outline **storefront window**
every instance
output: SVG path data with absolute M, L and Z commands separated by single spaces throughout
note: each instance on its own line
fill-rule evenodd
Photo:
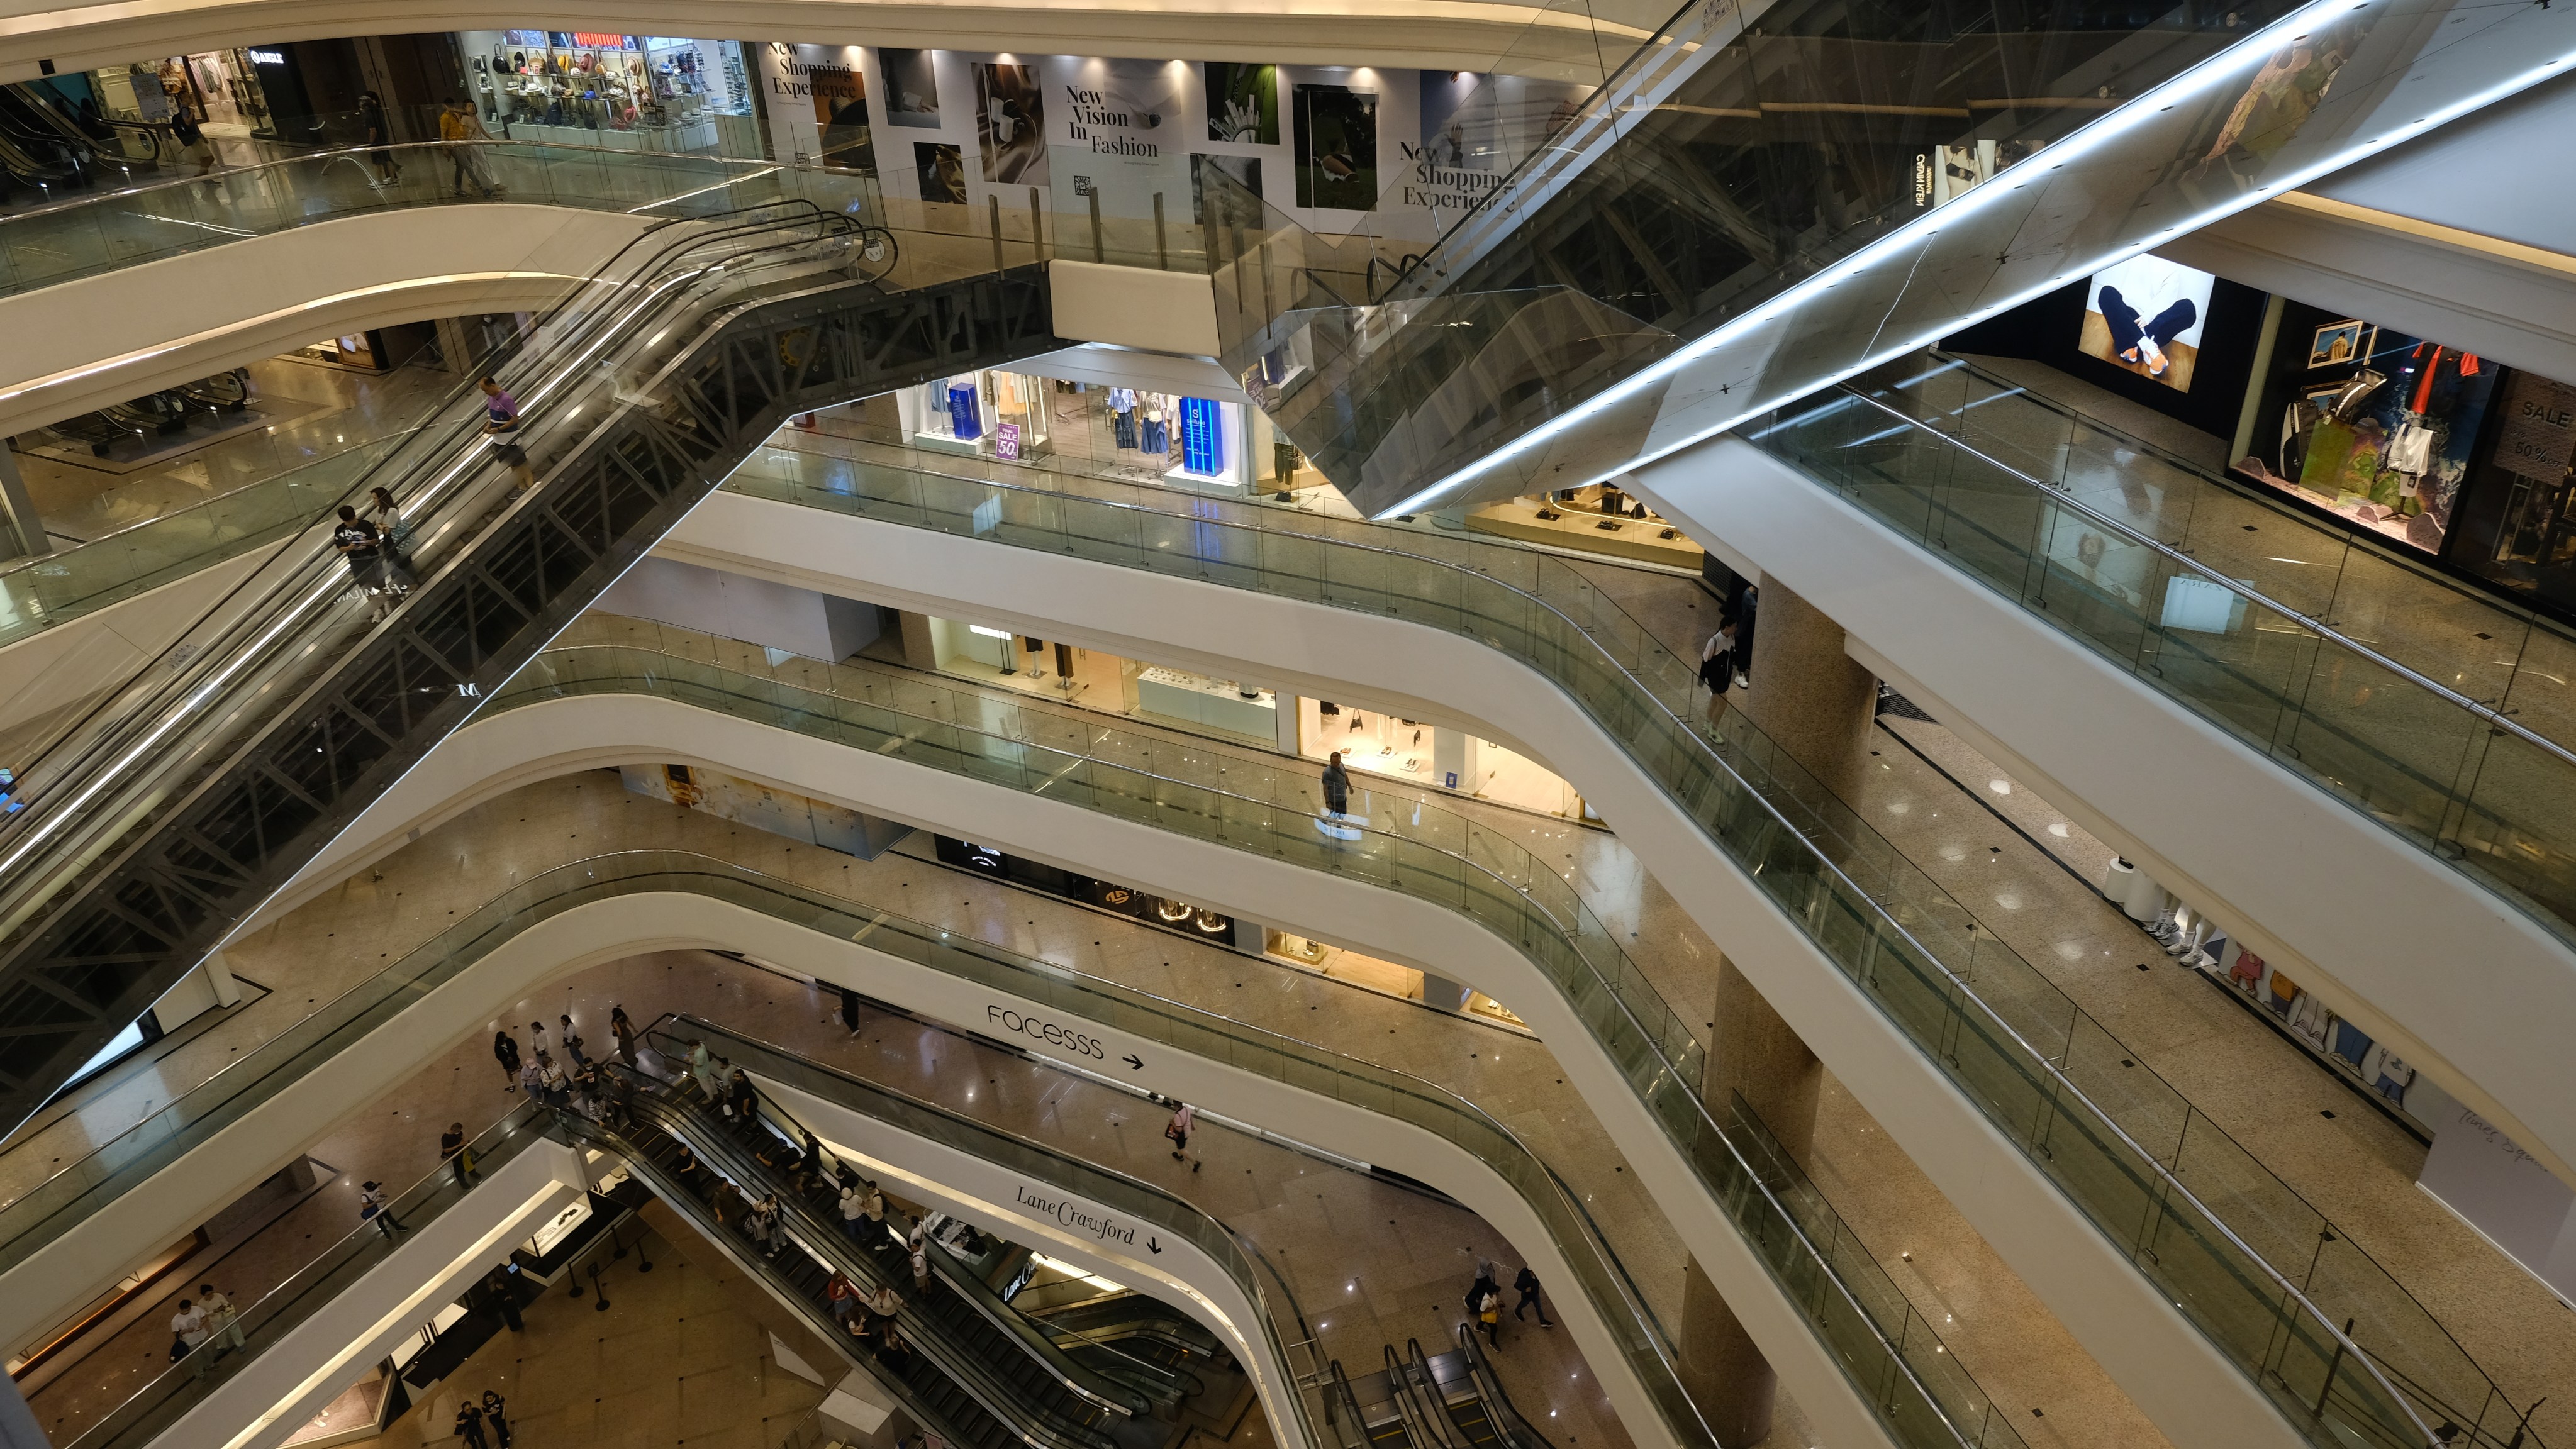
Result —
M 915 443 L 936 449 L 1010 461 L 1027 461 L 1048 455 L 1052 450 L 1045 381 L 1016 373 L 984 371 L 941 379 L 897 392 L 898 415 L 904 432 Z
M 2576 467 L 2576 387 L 2517 370 L 2501 381 L 2500 417 L 2491 446 L 2480 459 L 2459 507 L 2458 537 L 2450 561 L 2565 613 L 2576 613 Z
M 755 157 L 761 155 L 745 59 L 739 42 L 599 33 L 510 30 L 465 32 L 457 37 L 469 74 L 475 105 L 491 134 L 513 140 L 590 145 L 658 152 Z
M 2492 361 L 2438 342 L 2291 302 L 2284 304 L 2252 455 L 2236 464 L 2236 471 L 2428 554 L 2439 554 L 2500 372 Z
M 1347 769 L 1389 776 L 1416 786 L 1431 786 L 1518 808 L 1569 819 L 1592 818 L 1580 796 L 1567 781 L 1528 757 L 1464 731 L 1404 719 L 1366 708 L 1301 697 L 1297 700 L 1299 753 L 1318 762 L 1338 752 Z

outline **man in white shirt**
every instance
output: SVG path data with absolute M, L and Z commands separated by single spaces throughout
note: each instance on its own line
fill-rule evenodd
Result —
M 195 1351 L 204 1344 L 207 1334 L 205 1315 L 189 1300 L 182 1299 L 169 1324 L 178 1343 L 184 1345 L 196 1362 L 194 1372 L 199 1376 L 205 1372 L 207 1356 L 196 1355 Z

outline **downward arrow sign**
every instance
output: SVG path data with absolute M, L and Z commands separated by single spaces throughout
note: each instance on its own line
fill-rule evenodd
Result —
M 1149 1234 L 1149 1241 L 1148 1246 L 1151 1251 L 1158 1254 L 1161 1250 L 1159 1246 L 1158 1238 Z
M 1141 1070 L 1143 1065 L 1140 1057 L 1131 1053 L 1122 1058 L 1135 1070 Z

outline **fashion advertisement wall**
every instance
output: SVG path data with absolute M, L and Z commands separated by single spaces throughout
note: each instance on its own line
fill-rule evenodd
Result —
M 1330 235 L 1361 229 L 1430 240 L 1490 192 L 1581 103 L 1589 88 L 1458 72 L 1019 55 L 775 43 L 760 47 L 760 89 L 777 153 L 878 175 L 889 198 L 978 207 L 997 197 L 1008 213 L 1025 214 L 1032 186 L 1049 212 L 1079 216 L 1097 202 L 1103 218 L 1148 219 L 1160 212 L 1172 224 L 1258 225 L 1264 204 Z

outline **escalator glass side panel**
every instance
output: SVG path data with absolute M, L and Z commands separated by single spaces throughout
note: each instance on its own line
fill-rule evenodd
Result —
M 62 789 L 48 818 L 43 796 L 0 837 L 10 865 L 13 927 L 0 949 L 0 1113 L 20 1121 L 110 1036 L 173 983 L 568 622 L 791 412 L 1053 348 L 1042 268 L 887 293 L 868 283 L 832 283 L 733 308 L 711 334 L 690 333 L 639 394 L 613 396 L 620 379 L 593 380 L 561 423 L 547 477 L 521 498 L 476 429 L 460 432 L 443 462 L 455 493 L 456 545 L 380 625 L 336 605 L 343 587 L 334 553 L 317 541 L 298 591 L 277 601 L 277 618 L 298 621 L 300 652 L 275 661 L 276 638 L 251 632 L 238 649 L 184 666 L 243 697 L 238 712 L 207 719 L 214 682 L 172 697 L 82 758 L 87 794 Z M 196 748 L 163 752 L 140 742 L 186 736 Z M 137 802 L 83 818 L 84 799 Z
M 1299 446 L 1364 511 L 1381 515 L 1578 486 L 1605 478 L 2173 236 L 2273 196 L 2550 75 L 2576 50 L 2576 19 L 2534 6 L 2500 9 L 2458 0 L 2177 7 L 2139 23 L 2128 9 L 2085 5 L 1850 6 L 1777 0 L 1703 61 L 1668 100 L 1624 117 L 1617 139 L 1511 219 L 1481 228 L 1471 255 L 1433 256 L 1382 297 L 1337 285 L 1324 308 L 1347 314 L 1344 326 L 1294 328 L 1300 369 L 1264 401 Z M 1220 316 L 1234 336 L 1226 361 L 1242 372 L 1291 341 L 1272 325 L 1283 290 L 1286 244 L 1268 240 L 1219 278 Z M 1539 305 L 1556 288 L 1610 308 L 1521 326 L 1414 319 L 1401 310 L 1433 296 L 1502 318 Z

